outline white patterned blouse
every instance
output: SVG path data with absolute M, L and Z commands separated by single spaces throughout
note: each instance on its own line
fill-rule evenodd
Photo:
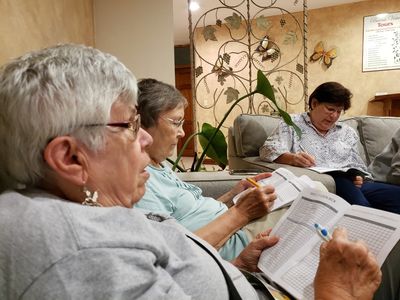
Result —
M 353 168 L 367 172 L 367 168 L 358 151 L 358 144 L 359 138 L 355 130 L 346 124 L 337 123 L 324 135 L 319 132 L 312 123 L 307 112 L 301 114 L 291 115 L 292 119 L 302 131 L 302 137 L 299 139 L 292 127 L 287 126 L 282 120 L 273 133 L 267 139 L 264 143 L 259 152 L 261 160 L 265 161 L 272 162 L 281 155 L 288 152 L 295 153 L 300 152 L 304 150 L 315 157 L 316 167 L 337 168 Z

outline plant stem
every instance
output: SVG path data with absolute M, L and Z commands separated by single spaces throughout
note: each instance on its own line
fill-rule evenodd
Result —
M 195 170 L 196 172 L 199 171 L 200 167 L 208 149 L 211 144 L 212 141 L 223 124 L 233 109 L 239 102 L 248 97 L 259 92 L 256 90 L 250 93 L 243 96 L 234 102 L 225 114 L 223 118 L 218 125 L 213 134 L 209 140 L 201 155 L 196 164 Z
M 181 172 L 186 172 L 186 170 L 180 166 L 179 165 L 175 165 L 176 161 L 175 163 L 172 159 L 168 158 L 166 158 L 166 159 L 170 164 L 175 166 L 175 168 L 176 168 Z
M 191 140 L 197 135 L 200 133 L 196 132 L 192 134 L 191 134 L 186 140 L 179 153 L 172 167 L 172 170 L 175 171 L 175 170 L 178 166 L 178 164 L 180 160 L 183 155 L 184 151 L 187 147 L 190 141 Z

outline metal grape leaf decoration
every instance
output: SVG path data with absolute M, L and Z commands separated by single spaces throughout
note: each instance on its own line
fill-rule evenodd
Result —
M 196 77 L 200 76 L 203 72 L 203 68 L 204 67 L 200 66 L 196 68 L 195 71 L 195 75 Z
M 213 73 L 217 74 L 218 78 L 217 80 L 221 85 L 221 86 L 225 83 L 226 79 L 225 78 L 231 75 L 233 70 L 230 66 L 226 67 L 224 65 L 225 59 L 224 61 L 223 56 L 220 55 L 217 59 L 212 69 L 212 73 Z
M 304 70 L 303 64 L 302 66 L 300 63 L 297 63 L 296 65 L 296 69 L 299 73 L 303 74 Z
M 271 25 L 271 21 L 270 21 L 263 15 L 262 15 L 256 19 L 256 26 L 263 30 L 268 30 L 268 29 Z
M 290 44 L 294 45 L 297 41 L 298 39 L 297 34 L 293 31 L 288 31 L 285 36 L 283 43 L 283 44 L 287 45 Z
M 275 79 L 275 81 L 279 84 L 277 85 L 281 85 L 281 84 L 283 81 L 284 80 L 282 76 L 277 76 Z
M 202 33 L 205 40 L 206 41 L 210 40 L 215 41 L 217 41 L 215 34 L 216 29 L 212 26 L 211 25 L 207 25 L 203 30 Z
M 234 13 L 233 12 L 232 16 L 226 17 L 225 20 L 232 29 L 239 29 L 241 24 L 241 18 L 238 14 Z
M 223 59 L 228 65 L 230 62 L 230 55 L 228 53 L 224 53 L 223 55 Z
M 228 87 L 226 91 L 224 93 L 227 97 L 226 103 L 228 104 L 232 102 L 232 101 L 236 101 L 238 99 L 239 91 L 231 87 Z

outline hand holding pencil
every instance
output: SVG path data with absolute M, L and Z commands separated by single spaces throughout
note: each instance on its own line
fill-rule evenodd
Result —
M 269 173 L 263 173 L 257 175 L 253 177 L 249 177 L 241 180 L 237 185 L 241 185 L 242 190 L 247 189 L 239 199 L 232 209 L 239 213 L 239 217 L 245 217 L 249 221 L 263 216 L 267 214 L 270 210 L 276 198 L 275 189 L 271 186 L 261 186 L 257 181 L 270 177 L 272 175 Z

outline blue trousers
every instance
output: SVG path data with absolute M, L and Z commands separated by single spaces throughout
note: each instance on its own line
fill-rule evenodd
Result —
M 359 188 L 355 186 L 351 178 L 334 174 L 331 174 L 335 180 L 336 186 L 336 194 L 344 199 L 351 204 L 353 204 L 375 208 L 400 214 L 400 186 L 371 181 L 365 181 L 361 187 Z

